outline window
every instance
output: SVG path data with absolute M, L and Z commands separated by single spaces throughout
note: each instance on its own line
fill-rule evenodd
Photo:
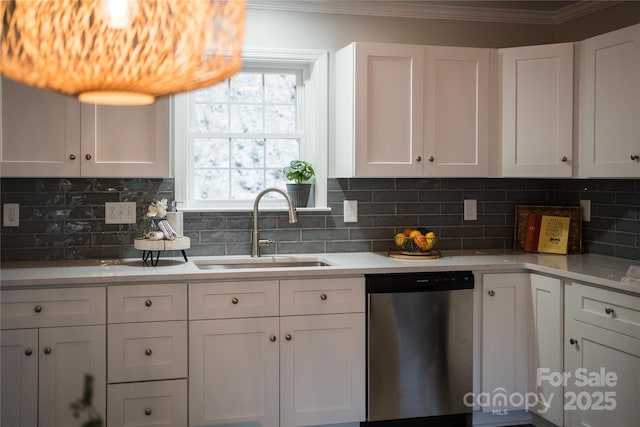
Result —
M 285 187 L 286 180 L 281 169 L 294 159 L 303 159 L 313 163 L 316 170 L 315 193 L 315 206 L 326 206 L 326 53 L 301 54 L 265 53 L 249 55 L 245 51 L 244 68 L 241 72 L 214 86 L 174 97 L 176 200 L 185 202 L 184 208 L 188 210 L 238 210 L 251 209 L 255 196 L 266 187 Z M 261 205 L 276 207 L 284 206 L 281 196 L 269 194 Z

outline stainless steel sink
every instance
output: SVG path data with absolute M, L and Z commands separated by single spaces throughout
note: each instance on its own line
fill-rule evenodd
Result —
M 288 258 L 266 257 L 250 259 L 243 258 L 239 259 L 220 260 L 197 260 L 193 262 L 199 269 L 204 270 L 242 269 L 286 268 L 287 269 L 293 268 L 316 267 L 325 267 L 333 265 L 324 260 L 316 258 Z

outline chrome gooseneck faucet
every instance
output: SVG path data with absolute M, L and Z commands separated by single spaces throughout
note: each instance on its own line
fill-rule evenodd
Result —
M 267 246 L 273 242 L 269 240 L 260 240 L 258 226 L 259 212 L 258 208 L 260 200 L 268 193 L 272 192 L 276 192 L 282 195 L 286 199 L 289 210 L 289 223 L 297 223 L 297 215 L 290 196 L 283 190 L 278 188 L 267 188 L 257 195 L 254 202 L 253 213 L 252 249 L 251 257 L 260 257 L 260 253 L 259 246 Z

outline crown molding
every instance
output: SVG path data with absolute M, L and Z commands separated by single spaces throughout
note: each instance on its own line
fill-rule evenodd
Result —
M 278 11 L 336 14 L 423 19 L 455 20 L 506 23 L 553 25 L 569 21 L 578 17 L 586 15 L 624 1 L 625 0 L 605 1 L 583 1 L 569 5 L 556 11 L 546 11 L 450 5 L 440 3 L 436 4 L 431 4 L 427 2 L 395 1 L 338 0 L 247 0 L 247 9 Z

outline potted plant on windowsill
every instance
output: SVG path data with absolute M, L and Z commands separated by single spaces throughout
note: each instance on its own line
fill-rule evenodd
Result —
M 310 163 L 302 160 L 292 160 L 289 165 L 283 168 L 283 172 L 287 180 L 295 182 L 293 183 L 286 183 L 287 191 L 291 198 L 295 207 L 306 207 L 308 203 L 311 187 L 311 183 L 308 182 L 315 176 L 315 171 Z

